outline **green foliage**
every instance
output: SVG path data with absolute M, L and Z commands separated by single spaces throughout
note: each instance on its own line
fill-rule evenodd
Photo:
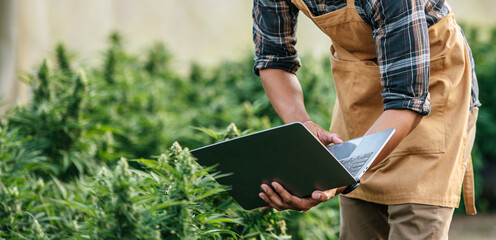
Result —
M 475 68 L 479 84 L 480 100 L 483 105 L 480 109 L 477 124 L 477 132 L 474 149 L 472 156 L 473 157 L 475 173 L 476 201 L 479 211 L 496 210 L 495 201 L 496 203 L 496 191 L 494 186 L 496 185 L 496 178 L 493 177 L 496 170 L 496 140 L 494 136 L 496 136 L 496 105 L 492 104 L 496 101 L 496 87 L 493 80 L 496 79 L 496 27 L 482 32 L 480 28 L 474 27 L 464 26 L 465 33 L 473 54 L 475 61 Z M 488 37 L 483 37 L 484 33 Z
M 127 53 L 120 34 L 112 34 L 109 49 L 104 51 L 102 65 L 81 70 L 71 62 L 72 57 L 61 43 L 56 47 L 55 64 L 44 60 L 35 73 L 27 78 L 34 89 L 31 104 L 12 109 L 0 122 L 0 238 L 19 239 L 262 239 L 337 239 L 339 214 L 336 198 L 305 213 L 293 212 L 278 213 L 272 210 L 245 211 L 226 193 L 227 187 L 219 185 L 214 179 L 224 177 L 211 168 L 199 167 L 187 150 L 282 124 L 270 105 L 259 79 L 252 72 L 253 56 L 249 55 L 237 61 L 227 61 L 209 69 L 194 63 L 186 76 L 178 75 L 173 66 L 173 57 L 164 45 L 155 43 L 142 54 Z M 495 89 L 491 81 L 495 76 L 496 30 L 488 41 L 480 41 L 475 30 L 470 30 L 468 36 L 476 61 L 481 93 L 481 101 L 485 104 L 480 113 L 474 160 L 479 206 L 491 207 L 494 192 L 484 177 L 494 164 L 494 120 L 496 112 L 490 103 Z M 326 128 L 330 124 L 332 103 L 334 93 L 328 60 L 302 57 L 303 67 L 298 73 L 304 92 L 308 110 L 314 121 Z
M 46 168 L 49 158 L 41 155 L 42 151 L 32 148 L 25 147 L 29 139 L 21 138 L 17 129 L 11 129 L 5 127 L 0 129 L 0 214 L 0 237 L 9 237 L 15 239 L 44 239 L 49 235 L 53 238 L 60 238 L 60 234 L 66 231 L 63 227 L 57 231 L 53 231 L 60 227 L 59 221 L 59 214 L 63 214 L 64 210 L 54 205 L 51 201 L 52 198 L 63 198 L 61 192 L 56 189 L 56 184 L 61 184 L 59 180 L 52 176 L 49 180 L 45 181 L 42 177 L 36 176 L 36 172 L 48 172 Z
M 72 56 L 61 43 L 56 47 L 55 64 L 44 60 L 35 74 L 27 76 L 33 88 L 33 98 L 30 104 L 11 109 L 0 123 L 0 238 L 23 239 L 288 239 L 288 232 L 305 237 L 300 228 L 316 236 L 328 236 L 337 232 L 336 226 L 323 226 L 337 216 L 336 205 L 323 206 L 317 212 L 322 215 L 307 214 L 312 219 L 328 216 L 318 221 L 324 229 L 311 229 L 310 225 L 298 224 L 302 219 L 300 213 L 278 213 L 272 210 L 244 211 L 226 192 L 227 188 L 218 184 L 214 179 L 221 177 L 213 168 L 203 168 L 197 165 L 187 148 L 182 148 L 175 140 L 191 148 L 236 137 L 281 123 L 264 94 L 260 81 L 251 71 L 252 55 L 238 61 L 229 61 L 209 69 L 193 63 L 189 76 L 179 76 L 171 65 L 173 58 L 163 44 L 154 44 L 143 56 L 126 53 L 120 35 L 112 34 L 109 48 L 104 53 L 102 66 L 80 70 L 71 63 Z M 308 59 L 308 77 L 300 77 L 309 95 L 330 91 L 330 81 L 321 83 L 316 80 L 328 74 L 327 63 Z M 317 112 L 329 113 L 331 94 L 322 98 L 308 98 L 314 108 L 309 109 L 325 127 L 330 118 Z
M 339 211 L 334 210 L 339 208 L 339 202 L 337 198 L 334 198 L 313 208 L 309 211 L 305 213 L 291 212 L 289 218 L 289 232 L 294 240 L 303 239 L 310 239 L 323 240 L 338 239 L 339 227 Z
M 66 50 L 64 45 L 60 43 L 56 46 L 56 57 L 59 69 L 63 72 L 69 73 L 72 71 L 70 65 L 70 59 L 69 55 Z
M 250 225 L 240 216 L 243 212 L 227 194 L 225 187 L 219 185 L 212 177 L 220 177 L 216 175 L 209 175 L 206 170 L 198 165 L 186 149 L 182 149 L 176 142 L 167 153 L 163 154 L 156 160 L 136 160 L 144 165 L 145 170 L 130 169 L 125 159 L 121 159 L 115 169 L 102 168 L 101 172 L 88 184 L 84 184 L 82 189 L 84 202 L 74 201 L 62 201 L 66 204 L 79 209 L 87 220 L 79 224 L 80 233 L 93 239 L 106 238 L 133 239 L 198 239 L 208 237 L 216 238 L 229 237 L 235 238 L 244 237 L 243 233 L 249 230 Z M 256 226 L 261 229 L 256 234 L 279 236 L 283 233 L 277 224 L 271 224 L 282 220 L 280 216 L 271 212 L 262 214 L 270 221 L 262 221 Z
M 2 128 L 0 132 L 1 147 L 0 216 L 0 237 L 13 237 L 17 239 L 59 239 L 63 238 L 118 239 L 201 239 L 205 238 L 280 239 L 287 239 L 284 217 L 273 211 L 257 211 L 245 212 L 226 192 L 227 188 L 218 184 L 214 179 L 223 176 L 207 173 L 214 172 L 213 168 L 204 168 L 199 166 L 187 150 L 176 143 L 165 153 L 153 160 L 141 159 L 134 161 L 142 165 L 142 170 L 130 168 L 125 158 L 121 158 L 114 168 L 101 164 L 99 172 L 94 175 L 81 176 L 76 180 L 65 183 L 53 176 L 46 181 L 32 173 L 40 166 L 35 164 L 18 168 L 17 162 L 21 163 L 24 157 L 34 162 L 46 160 L 35 152 L 25 152 L 16 132 Z
M 91 163 L 77 157 L 78 154 L 86 155 L 87 147 L 81 139 L 81 133 L 84 129 L 84 124 L 80 116 L 84 98 L 87 92 L 84 72 L 67 74 L 51 74 L 46 61 L 44 61 L 38 71 L 37 75 L 30 76 L 31 81 L 35 87 L 33 91 L 33 102 L 29 105 L 15 108 L 7 116 L 8 126 L 12 129 L 17 129 L 18 137 L 22 139 L 24 143 L 23 148 L 39 151 L 44 156 L 48 157 L 49 161 L 44 162 L 43 168 L 38 169 L 37 173 L 44 174 L 45 177 L 51 174 L 64 178 L 68 178 L 79 172 L 83 172 L 91 170 Z M 65 73 L 69 69 L 62 69 Z

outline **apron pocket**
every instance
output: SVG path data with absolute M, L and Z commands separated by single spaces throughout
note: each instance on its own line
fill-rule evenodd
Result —
M 446 108 L 448 100 L 448 96 L 450 91 L 450 81 L 447 77 L 446 72 L 446 57 L 442 57 L 431 61 L 431 72 L 429 82 L 429 91 L 431 107 L 431 111 L 429 115 L 423 117 L 421 122 L 399 145 L 389 156 L 396 156 L 408 154 L 429 154 L 444 153 L 446 150 L 446 132 Z
M 372 61 L 346 61 L 340 60 L 335 56 L 333 47 L 331 45 L 331 68 L 337 95 L 337 99 L 330 129 L 345 138 L 350 139 L 362 136 L 380 115 L 383 111 L 383 106 L 381 92 L 380 76 L 379 69 L 376 63 Z

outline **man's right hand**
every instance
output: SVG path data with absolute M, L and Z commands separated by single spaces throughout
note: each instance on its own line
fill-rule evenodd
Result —
M 305 121 L 307 122 L 303 122 L 303 124 L 306 128 L 310 130 L 313 135 L 318 139 L 326 146 L 332 143 L 337 144 L 344 142 L 338 134 L 331 133 L 327 131 L 318 125 L 311 121 Z

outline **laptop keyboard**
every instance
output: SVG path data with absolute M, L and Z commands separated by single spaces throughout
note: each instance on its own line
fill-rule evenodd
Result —
M 371 156 L 372 156 L 373 152 L 371 152 L 357 156 L 341 160 L 340 161 L 346 169 L 350 172 L 352 176 L 355 176 L 358 172 Z

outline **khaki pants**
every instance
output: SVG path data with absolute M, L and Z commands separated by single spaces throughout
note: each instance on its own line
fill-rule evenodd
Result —
M 365 240 L 380 239 L 448 239 L 448 232 L 454 209 L 454 208 L 417 204 L 409 204 L 387 205 L 373 203 L 357 199 L 339 196 L 341 217 L 340 238 L 345 240 L 349 239 L 354 240 L 367 239 Z

